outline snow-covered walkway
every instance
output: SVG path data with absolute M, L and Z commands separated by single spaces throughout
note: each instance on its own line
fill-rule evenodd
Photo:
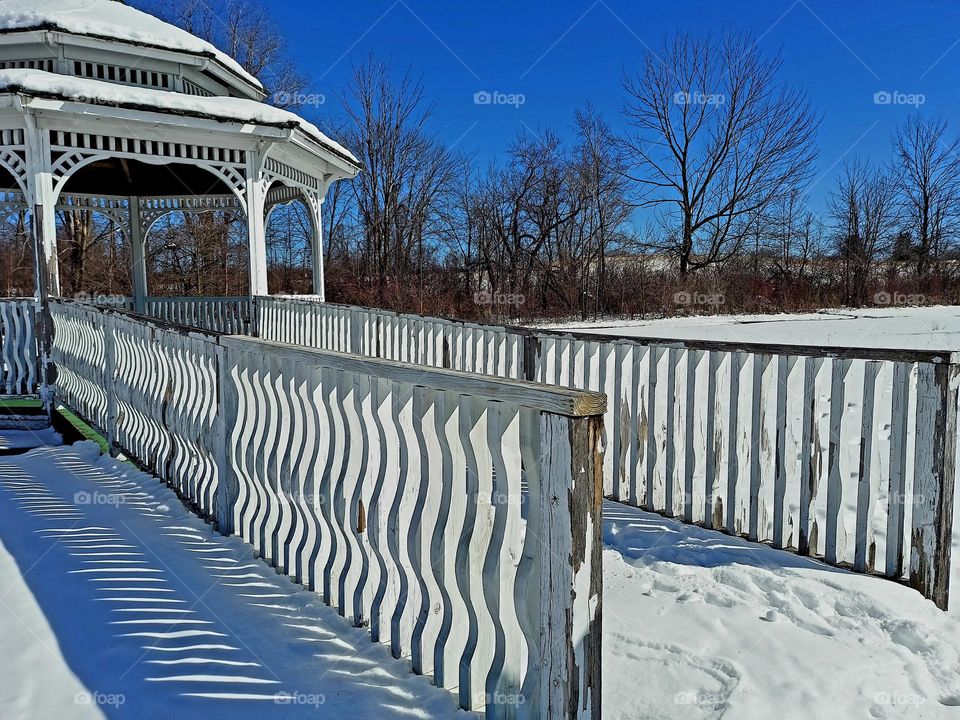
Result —
M 0 717 L 7 719 L 108 717 L 186 720 L 190 718 L 469 718 L 447 693 L 435 688 L 320 602 L 255 558 L 240 540 L 223 538 L 181 506 L 169 488 L 130 467 L 100 456 L 92 443 L 0 458 Z M 604 665 L 604 720 L 919 719 L 960 719 L 960 573 L 953 571 L 954 609 L 945 614 L 910 589 L 607 502 L 605 512 Z M 955 538 L 955 560 L 960 557 L 960 538 Z
M 255 558 L 240 540 L 223 538 L 181 506 L 170 490 L 136 470 L 103 457 L 92 443 L 46 449 L 0 459 L 0 633 L 0 718 L 53 718 L 126 717 L 144 719 L 230 718 L 429 718 L 474 717 L 457 710 L 452 695 L 409 673 L 407 663 L 391 658 L 387 649 L 371 642 L 365 630 L 353 628 L 329 608 Z

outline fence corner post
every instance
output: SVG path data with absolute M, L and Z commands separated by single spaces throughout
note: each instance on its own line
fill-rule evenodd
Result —
M 939 363 L 921 369 L 917 384 L 917 427 L 915 459 L 915 489 L 910 558 L 910 584 L 944 611 L 948 608 L 955 481 L 957 468 L 956 459 L 958 411 L 960 407 L 960 364 Z
M 601 720 L 602 507 L 602 449 L 603 415 L 572 417 L 542 413 L 540 455 L 543 489 L 540 502 L 541 534 L 541 664 L 539 698 L 540 716 L 552 720 Z

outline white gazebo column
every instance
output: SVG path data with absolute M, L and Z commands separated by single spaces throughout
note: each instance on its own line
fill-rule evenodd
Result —
M 131 269 L 134 307 L 134 311 L 139 314 L 145 314 L 145 301 L 147 294 L 146 254 L 144 234 L 140 214 L 140 198 L 136 196 L 130 196 L 128 205 L 129 235 L 131 246 L 132 265 Z
M 49 139 L 46 131 L 40 129 L 32 122 L 33 118 L 28 116 L 28 126 L 27 139 L 29 173 L 27 179 L 28 191 L 28 202 L 31 212 L 36 267 L 35 274 L 37 298 L 60 297 L 59 263 L 57 250 L 54 188 L 50 157 Z
M 312 220 L 313 234 L 312 242 L 313 292 L 321 301 L 325 301 L 324 255 L 323 248 L 322 213 L 322 207 L 323 197 L 321 196 L 317 201 L 308 204 L 312 211 L 313 216 Z
M 264 296 L 268 294 L 266 246 L 266 222 L 265 222 L 267 182 L 261 178 L 259 153 L 251 152 L 247 167 L 245 186 L 245 194 L 248 228 L 249 270 L 250 297 Z
M 56 375 L 52 359 L 53 327 L 49 303 L 50 297 L 60 297 L 59 269 L 56 236 L 55 202 L 48 133 L 37 126 L 34 118 L 28 114 L 26 138 L 27 160 L 27 202 L 30 208 L 35 267 L 35 292 L 39 307 L 38 328 L 38 346 L 40 353 L 40 388 L 41 398 L 48 413 L 52 413 Z

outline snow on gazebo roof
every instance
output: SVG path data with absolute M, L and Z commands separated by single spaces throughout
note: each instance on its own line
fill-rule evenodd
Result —
M 221 96 L 206 97 L 123 85 L 29 69 L 0 69 L 0 93 L 16 93 L 34 97 L 42 97 L 73 101 L 103 106 L 111 106 L 209 118 L 227 122 L 239 122 L 298 129 L 331 152 L 354 165 L 359 166 L 357 158 L 345 148 L 325 135 L 314 125 L 295 114 L 254 100 Z
M 0 33 L 35 30 L 51 30 L 167 50 L 178 51 L 212 58 L 258 89 L 263 90 L 262 84 L 236 61 L 210 43 L 160 19 L 115 0 L 10 0 L 0 0 Z

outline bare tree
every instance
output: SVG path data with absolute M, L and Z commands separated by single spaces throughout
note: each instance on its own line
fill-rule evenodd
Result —
M 424 264 L 434 252 L 438 208 L 450 191 L 457 176 L 458 157 L 427 133 L 430 110 L 424 100 L 422 83 L 406 73 L 395 80 L 391 66 L 371 56 L 353 69 L 352 79 L 343 92 L 342 101 L 350 121 L 349 144 L 357 151 L 364 170 L 350 185 L 362 230 L 362 250 L 364 271 L 375 284 L 379 296 L 390 287 L 395 294 L 412 289 L 411 278 L 418 277 L 419 296 L 422 301 Z
M 214 9 L 206 0 L 177 0 L 161 3 L 154 0 L 150 7 L 154 13 L 213 44 L 235 60 L 248 72 L 259 79 L 266 89 L 269 103 L 282 107 L 289 107 L 297 104 L 307 82 L 287 55 L 283 35 L 271 18 L 265 6 L 258 0 L 227 0 Z
M 960 217 L 960 140 L 946 137 L 947 125 L 945 120 L 911 116 L 896 132 L 893 139 L 895 155 L 892 171 L 895 180 L 898 199 L 905 227 L 913 238 L 909 253 L 913 260 L 917 276 L 925 276 L 955 245 Z M 900 247 L 900 253 L 907 249 Z
M 865 304 L 869 282 L 875 275 L 877 262 L 889 249 L 890 241 L 895 230 L 897 219 L 894 181 L 882 170 L 872 168 L 860 159 L 845 163 L 838 187 L 830 199 L 831 214 L 836 225 L 836 249 L 842 264 L 842 277 L 846 304 L 857 306 Z
M 580 255 L 581 278 L 579 300 L 581 317 L 590 310 L 598 315 L 608 310 L 606 295 L 607 272 L 606 261 L 611 252 L 626 248 L 629 234 L 624 230 L 633 210 L 628 200 L 628 185 L 625 162 L 620 144 L 606 121 L 589 104 L 575 113 L 577 141 L 571 162 L 575 192 L 580 195 L 581 216 L 574 229 L 585 252 Z
M 647 53 L 640 75 L 624 77 L 626 119 L 634 131 L 626 141 L 632 176 L 641 186 L 639 205 L 661 210 L 673 232 L 665 249 L 676 256 L 681 273 L 718 263 L 738 252 L 747 221 L 794 187 L 804 185 L 816 156 L 814 141 L 818 122 L 804 93 L 779 84 L 775 78 L 782 62 L 778 56 L 765 57 L 749 35 L 726 34 L 717 40 L 678 33 L 665 43 L 661 54 Z

